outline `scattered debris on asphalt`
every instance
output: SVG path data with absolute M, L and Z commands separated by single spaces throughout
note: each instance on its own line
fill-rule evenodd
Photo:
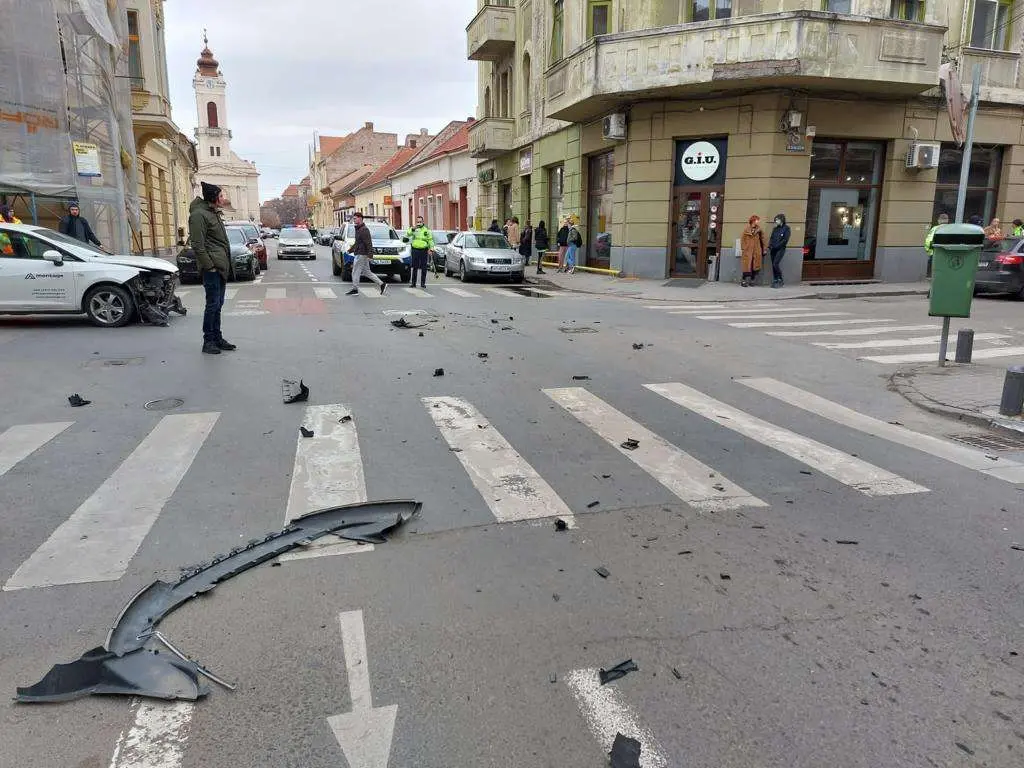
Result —
M 344 415 L 339 419 L 339 423 L 343 423 L 341 424 L 347 423 L 352 421 L 352 416 L 350 415 Z
M 645 345 L 642 343 L 633 343 L 632 347 L 633 347 L 634 350 L 640 350 L 644 349 Z
M 1014 544 L 1010 546 L 1011 550 L 1012 550 L 1024 552 L 1024 546 Z
M 307 428 L 303 426 L 300 426 L 300 432 L 303 438 L 312 438 L 314 435 L 314 431 Z
M 184 663 L 194 665 L 197 671 L 210 680 L 232 691 L 236 690 L 237 686 L 227 681 L 211 672 L 206 668 L 190 658 L 180 650 L 164 635 L 158 630 L 153 630 L 148 636 L 153 637 L 163 645 Z
M 594 569 L 597 574 L 606 580 L 610 575 L 610 571 L 602 566 Z
M 587 375 L 573 375 L 571 380 L 578 381 L 585 381 L 590 380 L 590 377 Z
M 859 545 L 859 541 L 855 540 L 836 540 L 836 544 L 843 545 Z
M 611 768 L 640 768 L 641 743 L 637 740 L 626 736 L 619 732 L 615 737 L 610 754 L 610 762 Z
M 920 601 L 924 599 L 922 596 L 916 593 L 914 593 L 909 596 L 912 600 L 916 601 Z
M 487 352 L 477 352 L 477 357 L 481 359 L 487 359 L 488 357 L 489 356 Z
M 575 327 L 562 326 L 558 329 L 565 334 L 579 334 L 598 333 L 598 330 L 590 327 L 583 326 Z
M 418 334 L 419 337 L 424 337 L 424 332 L 422 331 L 421 330 Z
M 73 407 L 80 407 L 85 406 L 91 404 L 91 401 L 83 399 L 79 394 L 76 393 L 68 397 L 68 400 L 72 408 Z
M 967 754 L 972 756 L 975 755 L 975 751 L 971 748 L 965 744 L 960 742 L 955 742 L 955 746 Z
M 632 659 L 628 659 L 608 669 L 602 668 L 599 669 L 599 677 L 601 686 L 626 676 L 630 672 L 640 671 L 638 666 Z
M 388 534 L 418 514 L 422 505 L 415 501 L 387 501 L 340 506 L 314 512 L 291 521 L 285 528 L 213 558 L 209 563 L 185 569 L 176 583 L 157 580 L 136 594 L 122 610 L 109 632 L 104 646 L 90 650 L 71 663 L 55 665 L 36 685 L 17 688 L 16 700 L 25 703 L 68 701 L 93 694 L 129 695 L 171 700 L 180 699 L 194 701 L 208 694 L 209 688 L 199 683 L 198 676 L 205 673 L 195 662 L 178 660 L 145 647 L 155 636 L 157 625 L 171 613 L 195 597 L 209 593 L 219 584 L 295 548 L 307 546 L 314 540 L 329 534 L 357 542 L 384 543 Z
M 588 504 L 586 508 L 591 509 L 599 505 L 600 503 L 599 501 L 595 500 Z
M 681 680 L 682 676 L 678 669 L 672 666 L 671 671 L 673 675 L 677 680 Z
M 557 593 L 553 593 L 552 597 L 555 602 L 559 602 L 560 600 L 560 595 Z
M 727 573 L 720 573 L 720 579 L 724 581 L 728 581 L 731 580 L 731 575 Z
M 451 451 L 449 452 L 457 453 L 462 452 L 463 449 L 456 447 L 452 447 L 448 449 Z
M 568 523 L 563 519 L 559 518 L 555 520 L 555 527 L 556 531 L 560 531 L 560 532 L 568 530 Z
M 631 438 L 627 438 L 621 445 L 620 447 L 626 450 L 636 450 L 639 446 L 639 440 Z
M 557 676 L 554 672 L 549 675 L 549 681 L 552 685 L 553 684 L 557 683 Z
M 677 553 L 677 554 L 681 556 L 685 555 L 689 555 L 693 554 L 693 550 L 683 550 Z
M 807 470 L 800 470 L 800 473 L 804 475 L 808 475 L 809 476 L 813 474 L 811 471 Z
M 301 379 L 297 382 L 293 380 L 282 379 L 282 394 L 284 403 L 289 404 L 308 401 L 310 390 Z
M 498 324 L 499 322 L 499 320 L 495 318 L 491 318 L 490 321 L 493 324 Z
M 514 330 L 514 328 L 510 326 L 502 326 L 501 329 L 503 331 L 509 331 Z
M 434 371 L 433 376 L 436 377 L 442 377 L 446 374 L 443 368 L 436 368 Z

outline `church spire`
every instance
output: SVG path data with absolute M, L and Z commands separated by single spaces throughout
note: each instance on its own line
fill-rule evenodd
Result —
M 203 34 L 204 47 L 197 62 L 199 72 L 204 76 L 215 77 L 219 75 L 219 63 L 214 57 L 212 52 L 209 47 L 207 31 L 204 27 Z

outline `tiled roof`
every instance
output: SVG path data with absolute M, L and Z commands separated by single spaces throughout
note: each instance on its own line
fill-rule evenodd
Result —
M 428 160 L 438 156 L 452 153 L 468 149 L 469 145 L 469 140 L 468 133 L 471 122 L 465 122 L 450 138 L 439 146 L 429 155 L 424 160 Z
M 299 186 L 295 184 L 290 184 L 284 191 L 281 196 L 284 197 L 299 197 Z
M 371 188 L 387 181 L 394 172 L 407 162 L 411 157 L 417 153 L 417 148 L 409 147 L 402 147 L 382 166 L 361 183 L 355 191 Z

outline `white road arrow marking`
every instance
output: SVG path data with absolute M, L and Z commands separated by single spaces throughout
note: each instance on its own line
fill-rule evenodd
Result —
M 612 685 L 601 685 L 598 670 L 594 669 L 574 670 L 566 676 L 566 682 L 575 697 L 578 706 L 592 733 L 606 753 L 610 752 L 617 732 L 635 739 L 641 742 L 640 768 L 665 768 L 669 763 L 664 750 L 654 737 L 651 731 L 641 724 L 635 711 L 620 698 Z
M 350 713 L 332 716 L 327 719 L 342 750 L 350 768 L 387 768 L 389 760 L 397 709 L 397 704 L 374 709 L 372 702 L 364 625 L 362 611 L 342 612 L 339 617 L 352 708 Z

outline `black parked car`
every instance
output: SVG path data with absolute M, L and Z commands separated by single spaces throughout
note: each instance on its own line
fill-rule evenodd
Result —
M 226 230 L 231 248 L 231 269 L 228 280 L 252 280 L 261 273 L 259 258 L 247 244 L 247 235 L 241 228 L 229 226 Z M 179 270 L 179 279 L 181 283 L 202 283 L 194 250 L 190 247 L 185 247 L 176 258 L 176 263 Z
M 1024 238 L 1008 238 L 992 243 L 986 243 L 980 256 L 974 289 L 975 293 L 993 293 L 1010 294 L 1024 301 Z

